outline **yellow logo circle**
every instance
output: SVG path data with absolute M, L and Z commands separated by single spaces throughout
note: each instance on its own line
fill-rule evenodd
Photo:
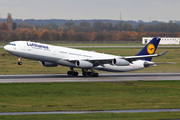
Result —
M 147 51 L 149 55 L 150 53 L 150 55 L 154 53 L 155 52 L 155 48 L 154 44 L 149 44 L 147 47 Z

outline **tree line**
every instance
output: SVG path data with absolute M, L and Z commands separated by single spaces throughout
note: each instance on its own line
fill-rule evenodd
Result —
M 13 23 L 13 30 L 8 32 L 8 28 L 6 23 L 0 23 L 0 41 L 6 41 L 21 40 L 42 41 L 79 41 L 77 42 L 87 41 L 91 42 L 92 41 L 102 41 L 100 42 L 107 41 L 141 41 L 143 36 L 144 37 L 180 37 L 180 26 L 176 23 L 171 22 L 169 23 L 158 23 L 154 25 L 145 25 L 144 23 L 140 23 L 134 27 L 129 23 L 124 23 L 121 21 L 114 25 L 110 22 L 106 23 L 100 22 L 102 21 L 97 21 L 92 25 L 86 21 L 82 22 L 78 25 L 76 25 L 73 21 L 69 21 L 64 24 L 65 25 L 58 26 L 54 23 L 52 23 L 45 25 L 35 25 L 31 24 L 30 26 L 27 22 L 24 22 L 20 24 Z
M 135 27 L 128 22 L 124 22 L 120 21 L 118 22 L 114 25 L 110 22 L 104 23 L 101 21 L 97 21 L 95 22 L 91 25 L 89 22 L 85 21 L 82 22 L 78 25 L 77 25 L 72 21 L 68 21 L 62 25 L 58 26 L 54 23 L 52 23 L 41 25 L 36 25 L 32 24 L 30 25 L 26 22 L 24 22 L 18 25 L 18 27 L 23 28 L 29 28 L 34 29 L 32 28 L 40 29 L 44 29 L 53 30 L 51 29 L 62 31 L 68 31 L 72 29 L 76 32 L 90 32 L 94 31 L 97 32 L 101 32 L 105 29 L 107 31 L 117 30 L 118 31 L 134 31 L 138 32 L 142 31 L 149 32 L 168 32 L 172 33 L 179 32 L 180 30 L 180 25 L 177 23 L 175 23 L 172 21 L 168 23 L 160 22 L 155 23 L 157 24 L 151 25 L 152 24 L 146 25 L 146 24 L 142 22 L 138 23 Z

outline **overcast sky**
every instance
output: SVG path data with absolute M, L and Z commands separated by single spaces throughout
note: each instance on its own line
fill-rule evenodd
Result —
M 120 18 L 120 10 L 121 12 L 121 19 L 124 20 L 133 20 L 135 21 L 142 20 L 146 22 L 153 21 L 153 20 L 164 21 L 168 22 L 170 20 L 180 20 L 180 0 L 0 0 L 0 18 L 5 18 L 7 17 L 7 13 L 11 13 L 13 19 L 71 19 L 75 20 L 86 19 L 106 19 L 119 20 Z

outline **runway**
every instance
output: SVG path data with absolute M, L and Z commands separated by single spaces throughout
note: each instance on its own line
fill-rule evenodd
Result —
M 137 81 L 141 80 L 146 81 L 150 81 L 155 80 L 153 81 L 166 80 L 180 80 L 180 73 L 123 73 L 119 74 L 100 74 L 100 76 L 98 77 L 84 77 L 81 75 L 77 77 L 70 77 L 65 74 L 51 74 L 31 75 L 0 75 L 0 83 L 21 83 L 40 82 L 109 82 L 128 81 Z M 14 112 L 0 113 L 0 117 L 2 115 L 26 115 L 45 114 L 76 114 L 95 113 L 135 113 L 154 112 L 180 112 L 180 109 L 145 109 L 143 110 L 116 110 L 96 111 L 69 111 L 41 112 Z
M 4 113 L 0 113 L 0 115 L 30 115 L 45 114 L 80 114 L 95 113 L 142 113 L 147 112 L 145 113 L 149 112 L 147 113 L 152 112 L 180 112 L 180 109 L 146 109 L 144 110 L 115 110 L 99 111 L 64 111 L 48 112 L 12 112 Z
M 72 77 L 65 74 L 51 74 L 25 75 L 0 75 L 0 83 L 23 83 L 40 82 L 110 82 L 127 81 L 140 81 L 138 80 L 148 81 L 170 80 L 180 80 L 180 73 L 122 73 L 120 74 L 100 74 L 99 77 L 84 77 L 81 75 L 80 75 L 77 77 Z

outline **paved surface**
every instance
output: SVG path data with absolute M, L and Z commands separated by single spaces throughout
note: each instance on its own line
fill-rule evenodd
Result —
M 48 112 L 14 112 L 10 113 L 12 112 L 6 113 L 0 113 L 0 115 L 28 115 L 43 114 L 78 114 L 93 113 L 136 113 L 151 112 L 180 112 L 180 109 L 146 109 L 144 110 L 115 110 L 99 111 L 64 111 Z
M 100 74 L 99 77 L 84 77 L 81 75 L 80 75 L 77 77 L 72 77 L 68 76 L 65 74 L 51 74 L 33 75 L 0 75 L 0 83 L 20 83 L 25 82 L 23 83 L 34 82 L 110 82 L 127 81 L 135 81 L 142 80 L 146 81 L 153 80 L 180 80 L 180 73 L 123 73 L 119 74 Z
M 77 77 L 70 77 L 64 74 L 53 74 L 35 75 L 0 75 L 0 83 L 12 83 L 31 82 L 110 82 L 125 81 L 129 81 L 148 80 L 180 80 L 180 73 L 123 73 L 119 74 L 100 74 L 100 76 L 96 78 L 97 77 L 85 77 L 81 76 Z M 0 115 L 25 115 L 44 114 L 76 114 L 95 113 L 134 113 L 153 112 L 180 112 L 180 109 L 147 109 L 143 110 L 117 110 L 97 111 L 66 111 L 46 112 L 16 112 L 0 113 Z

